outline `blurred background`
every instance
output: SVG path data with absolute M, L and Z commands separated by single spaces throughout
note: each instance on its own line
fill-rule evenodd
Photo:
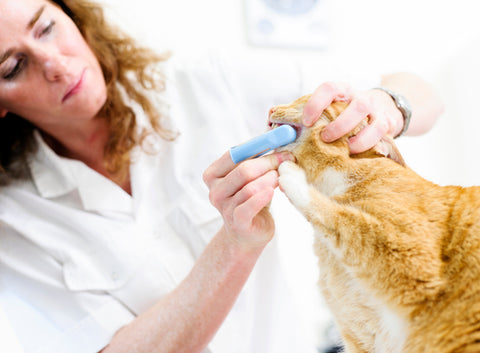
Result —
M 213 50 L 279 56 L 296 60 L 307 64 L 342 67 L 345 71 L 357 72 L 388 73 L 398 71 L 413 71 L 431 82 L 444 99 L 446 110 L 434 128 L 426 135 L 419 137 L 403 137 L 396 141 L 408 165 L 424 177 L 441 185 L 454 184 L 467 186 L 480 183 L 480 164 L 476 154 L 480 147 L 480 114 L 477 107 L 480 95 L 480 26 L 478 22 L 478 0 L 402 0 L 177 0 L 173 1 L 129 0 L 100 0 L 107 7 L 107 15 L 143 43 L 159 51 L 169 50 L 184 55 L 198 55 Z M 336 339 L 329 315 L 323 304 L 316 288 L 316 262 L 311 248 L 312 244 L 311 229 L 279 192 L 273 205 L 273 210 L 277 215 L 278 238 L 285 258 L 285 274 L 291 281 L 298 307 L 305 317 L 306 329 L 323 352 Z M 0 330 L 2 338 L 8 337 L 8 326 L 0 312 Z M 13 339 L 11 353 L 19 352 Z
M 401 1 L 387 0 L 180 0 L 173 1 L 124 0 L 99 0 L 106 5 L 109 16 L 140 41 L 160 51 L 168 50 L 185 55 L 198 55 L 213 50 L 266 54 L 285 57 L 309 64 L 343 67 L 344 71 L 357 72 L 388 73 L 398 71 L 411 71 L 429 80 L 445 99 L 446 111 L 431 133 L 419 138 L 404 138 L 397 141 L 409 165 L 423 176 L 440 184 L 472 185 L 478 183 L 480 167 L 476 165 L 476 135 L 480 123 L 475 103 L 479 97 L 480 27 L 478 23 L 478 2 L 474 0 L 405 0 Z

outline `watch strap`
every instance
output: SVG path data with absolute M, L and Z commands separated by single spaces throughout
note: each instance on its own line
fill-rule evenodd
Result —
M 377 89 L 385 92 L 391 97 L 395 104 L 397 108 L 401 113 L 403 118 L 403 127 L 399 134 L 397 134 L 394 138 L 402 136 L 408 129 L 411 119 L 412 112 L 411 107 L 407 99 L 403 96 L 383 87 L 376 87 L 373 89 Z

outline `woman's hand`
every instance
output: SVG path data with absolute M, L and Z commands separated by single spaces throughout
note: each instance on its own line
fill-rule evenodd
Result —
M 374 89 L 362 92 L 355 92 L 349 84 L 334 82 L 326 82 L 317 88 L 305 106 L 303 122 L 305 126 L 311 126 L 320 116 L 324 109 L 328 107 L 333 101 L 345 101 L 349 103 L 348 107 L 341 113 L 337 119 L 326 126 L 322 133 L 322 139 L 326 142 L 331 142 L 343 136 L 355 128 L 361 121 L 367 117 L 369 124 L 356 135 L 349 139 L 350 152 L 354 154 L 363 152 L 375 146 L 384 136 L 388 135 L 392 137 L 396 136 L 402 130 L 403 124 L 403 118 L 401 113 L 397 108 L 392 98 L 386 93 L 380 90 Z
M 227 235 L 240 246 L 249 248 L 254 247 L 263 247 L 270 241 L 273 236 L 275 228 L 271 214 L 266 207 L 272 199 L 275 189 L 278 185 L 278 174 L 277 169 L 282 162 L 288 160 L 294 160 L 293 155 L 288 153 L 277 153 L 254 159 L 247 160 L 236 165 L 232 161 L 228 151 L 208 167 L 204 173 L 203 178 L 210 191 L 209 197 L 211 203 L 221 212 L 224 222 L 224 227 Z

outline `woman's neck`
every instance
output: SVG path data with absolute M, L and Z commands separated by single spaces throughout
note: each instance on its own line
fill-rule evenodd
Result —
M 94 170 L 117 184 L 126 192 L 131 194 L 130 178 L 128 168 L 114 174 L 108 171 L 105 162 L 105 147 L 110 136 L 110 130 L 107 119 L 97 118 L 82 125 L 81 127 L 77 126 L 61 129 L 55 128 L 50 132 L 43 130 L 43 136 L 47 144 L 58 154 L 64 157 L 81 161 Z

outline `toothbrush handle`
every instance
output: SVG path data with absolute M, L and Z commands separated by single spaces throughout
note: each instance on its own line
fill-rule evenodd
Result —
M 238 163 L 246 159 L 258 157 L 274 149 L 288 144 L 292 142 L 296 139 L 296 131 L 291 125 L 281 125 L 281 126 L 256 137 L 242 144 L 235 146 L 230 149 L 230 155 L 234 163 Z

